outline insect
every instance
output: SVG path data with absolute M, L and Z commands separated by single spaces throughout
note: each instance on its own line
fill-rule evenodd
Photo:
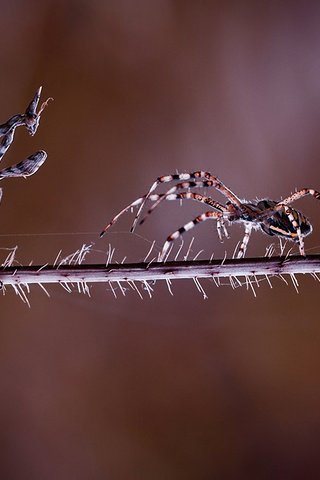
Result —
M 172 243 L 182 235 L 204 221 L 209 220 L 216 220 L 217 230 L 220 240 L 229 236 L 225 224 L 240 223 L 244 224 L 244 236 L 236 257 L 241 258 L 245 256 L 249 240 L 253 229 L 259 229 L 266 234 L 273 235 L 291 240 L 299 244 L 299 250 L 301 255 L 305 256 L 304 243 L 304 238 L 312 232 L 312 226 L 308 219 L 299 211 L 289 206 L 294 202 L 309 194 L 320 201 L 320 192 L 310 188 L 304 188 L 279 201 L 264 199 L 251 201 L 241 200 L 215 176 L 205 171 L 196 171 L 192 173 L 180 173 L 158 177 L 147 193 L 130 204 L 117 214 L 105 227 L 100 236 L 104 234 L 119 218 L 123 214 L 133 207 L 139 206 L 138 210 L 131 229 L 133 232 L 138 222 L 143 208 L 148 200 L 154 202 L 144 218 L 140 220 L 139 224 L 143 223 L 148 215 L 164 200 L 180 200 L 191 199 L 208 205 L 210 209 L 199 215 L 168 236 L 159 256 L 159 261 L 163 261 L 166 257 Z M 195 188 L 210 188 L 214 188 L 227 198 L 227 202 L 223 204 L 208 196 L 192 191 Z M 172 182 L 179 182 L 164 193 L 159 194 L 153 193 L 159 185 Z
M 49 102 L 53 98 L 48 98 L 41 106 L 38 113 L 36 112 L 39 103 L 42 87 L 39 87 L 27 108 L 24 114 L 19 114 L 12 117 L 5 123 L 0 125 L 0 137 L 2 137 L 0 143 L 0 162 L 13 141 L 15 131 L 18 126 L 25 126 L 28 132 L 33 136 L 36 132 L 39 125 L 41 114 Z M 26 159 L 19 163 L 10 167 L 0 170 L 0 180 L 7 177 L 24 177 L 32 175 L 37 171 L 47 158 L 46 151 L 40 150 L 30 156 Z

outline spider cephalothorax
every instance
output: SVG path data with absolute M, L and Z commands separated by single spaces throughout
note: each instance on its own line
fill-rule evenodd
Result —
M 164 200 L 175 200 L 192 199 L 208 205 L 211 209 L 201 214 L 171 234 L 167 239 L 159 257 L 159 262 L 164 260 L 172 242 L 201 222 L 210 219 L 216 220 L 219 238 L 222 239 L 223 235 L 228 236 L 225 223 L 240 222 L 244 224 L 245 232 L 237 257 L 242 258 L 245 254 L 252 229 L 259 229 L 269 235 L 274 235 L 295 241 L 299 244 L 300 255 L 305 255 L 303 238 L 312 232 L 312 227 L 309 221 L 301 212 L 292 208 L 290 204 L 306 195 L 312 195 L 315 199 L 320 199 L 320 192 L 310 188 L 305 188 L 294 193 L 280 201 L 265 199 L 248 202 L 241 200 L 216 177 L 207 172 L 201 171 L 196 171 L 192 173 L 182 173 L 158 177 L 146 195 L 137 199 L 116 215 L 104 229 L 101 236 L 114 224 L 123 213 L 135 206 L 139 206 L 131 231 L 133 231 L 136 226 L 143 208 L 147 200 L 155 202 L 148 211 L 147 216 Z M 218 189 L 229 201 L 224 205 L 207 196 L 191 191 L 193 188 L 212 187 Z M 180 181 L 164 193 L 160 194 L 153 193 L 159 184 Z M 141 225 L 147 217 L 142 217 Z

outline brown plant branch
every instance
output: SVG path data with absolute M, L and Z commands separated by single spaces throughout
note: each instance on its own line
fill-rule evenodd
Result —
M 231 259 L 208 261 L 180 261 L 160 263 L 149 263 L 111 264 L 107 265 L 99 264 L 89 264 L 56 266 L 50 265 L 42 266 L 12 266 L 4 267 L 0 273 L 0 281 L 2 286 L 9 285 L 22 285 L 58 283 L 62 284 L 79 283 L 123 282 L 167 280 L 211 278 L 230 278 L 268 276 L 266 277 L 302 274 L 315 274 L 320 273 L 320 254 L 306 257 L 297 256 L 287 257 Z

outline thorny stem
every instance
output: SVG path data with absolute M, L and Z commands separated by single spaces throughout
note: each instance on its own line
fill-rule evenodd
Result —
M 210 278 L 219 286 L 220 278 L 228 278 L 230 284 L 233 288 L 246 284 L 255 293 L 252 283 L 258 284 L 257 277 L 265 277 L 271 287 L 270 277 L 278 276 L 284 280 L 284 275 L 288 275 L 296 289 L 298 285 L 295 275 L 300 273 L 311 274 L 320 282 L 320 255 L 306 256 L 267 257 L 247 259 L 231 259 L 199 261 L 195 259 L 191 261 L 183 261 L 145 262 L 155 244 L 153 244 L 144 262 L 127 264 L 111 263 L 113 252 L 110 245 L 107 264 L 82 264 L 84 258 L 89 252 L 92 245 L 86 245 L 58 263 L 60 252 L 53 265 L 35 266 L 13 266 L 15 247 L 0 268 L 0 289 L 10 285 L 25 303 L 30 306 L 27 296 L 30 284 L 38 284 L 47 292 L 43 284 L 56 283 L 71 291 L 69 284 L 76 284 L 80 292 L 90 295 L 88 283 L 107 283 L 116 296 L 113 284 L 117 284 L 123 295 L 125 291 L 122 282 L 126 283 L 143 298 L 135 283 L 140 281 L 151 297 L 152 288 L 149 283 L 159 280 L 166 280 L 171 295 L 171 281 L 178 279 L 192 279 L 203 296 L 207 298 L 199 279 Z M 182 174 L 159 177 L 145 196 L 138 199 L 123 210 L 106 226 L 101 235 L 129 208 L 140 205 L 132 229 L 136 226 L 141 211 L 147 199 L 157 201 L 148 213 L 164 199 L 168 200 L 182 198 L 182 194 L 173 193 L 180 187 L 187 188 L 185 183 L 178 184 L 164 195 L 152 194 L 158 184 L 174 180 L 180 180 L 202 178 L 202 182 L 187 182 L 187 187 L 199 186 L 205 187 L 208 183 L 204 178 L 210 178 L 211 186 L 216 185 L 224 189 L 224 194 L 236 204 L 241 201 L 218 180 L 205 172 L 195 172 L 191 174 Z M 39 87 L 24 114 L 13 115 L 6 123 L 0 125 L 0 161 L 13 142 L 15 129 L 23 125 L 31 135 L 35 134 L 39 125 L 41 114 L 51 98 L 47 99 L 37 110 L 42 88 Z M 47 158 L 46 152 L 40 150 L 20 163 L 0 170 L 0 180 L 9 177 L 25 177 L 34 174 Z M 292 195 L 286 199 L 287 203 L 299 195 L 311 194 L 320 199 L 320 193 L 310 189 L 306 189 Z M 183 231 L 189 230 L 197 221 L 193 221 L 183 226 Z M 165 245 L 179 234 L 181 229 L 169 236 Z M 220 204 L 211 204 L 215 209 L 224 211 Z M 294 227 L 294 217 L 287 216 Z M 302 253 L 302 244 L 300 239 L 300 250 Z M 3 190 L 0 189 L 0 202 Z M 163 252 L 158 258 L 164 258 Z M 243 277 L 244 281 L 238 280 Z
M 297 256 L 287 257 L 232 259 L 209 261 L 180 261 L 160 263 L 150 263 L 114 264 L 105 265 L 99 264 L 92 264 L 53 266 L 9 266 L 0 271 L 0 286 L 10 285 L 15 286 L 21 285 L 54 283 L 67 284 L 74 283 L 123 282 L 167 280 L 209 278 L 237 278 L 241 277 L 252 278 L 259 276 L 276 276 L 302 274 L 315 274 L 320 273 L 320 254 L 306 257 Z

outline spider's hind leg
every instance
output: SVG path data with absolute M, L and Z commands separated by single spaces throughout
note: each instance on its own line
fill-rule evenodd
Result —
M 293 212 L 291 208 L 287 206 L 284 206 L 284 208 L 285 212 L 289 219 L 292 225 L 296 232 L 299 244 L 299 251 L 301 256 L 306 256 L 304 248 L 304 241 L 301 229 L 293 214 Z
M 305 235 L 301 232 L 301 228 L 295 218 L 293 214 L 293 210 L 288 205 L 297 200 L 307 195 L 312 195 L 315 199 L 320 200 L 320 192 L 314 189 L 310 188 L 304 188 L 295 192 L 291 195 L 281 201 L 278 205 L 284 205 L 285 212 L 297 234 L 298 239 L 299 243 L 299 251 L 302 256 L 306 256 L 304 248 L 304 242 L 303 238 Z M 312 231 L 310 229 L 309 233 Z
M 275 214 L 279 214 L 275 224 L 269 225 L 267 229 L 273 231 L 270 233 L 262 227 L 262 229 L 267 233 L 286 237 L 287 238 L 298 242 L 300 255 L 305 256 L 304 243 L 304 237 L 308 235 L 312 232 L 312 227 L 310 223 L 302 213 L 289 206 L 290 203 L 307 195 L 312 195 L 315 199 L 320 199 L 320 193 L 312 189 L 302 189 L 262 212 L 258 217 L 261 223 L 265 220 L 272 217 L 276 218 Z M 283 221 L 284 215 L 292 226 L 289 228 L 287 221 Z

